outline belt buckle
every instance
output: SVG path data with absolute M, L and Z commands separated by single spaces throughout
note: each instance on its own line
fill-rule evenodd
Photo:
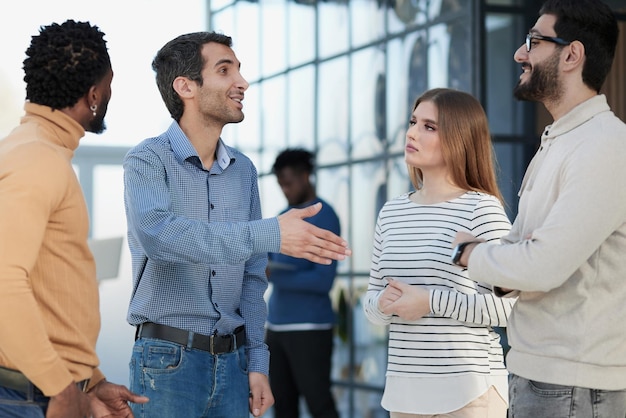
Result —
M 213 355 L 215 355 L 214 346 L 215 338 L 216 334 L 213 334 L 209 336 L 209 352 Z

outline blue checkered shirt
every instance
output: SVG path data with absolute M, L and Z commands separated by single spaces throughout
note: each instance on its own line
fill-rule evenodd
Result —
M 144 141 L 129 151 L 124 160 L 125 205 L 128 227 L 128 241 L 132 257 L 133 275 L 133 288 L 127 319 L 132 326 L 151 321 L 207 335 L 232 333 L 239 325 L 245 325 L 250 371 L 268 374 L 269 353 L 264 342 L 264 328 L 267 312 L 264 296 L 267 285 L 265 272 L 268 252 L 279 252 L 280 234 L 277 218 L 262 219 L 256 168 L 245 155 L 219 141 L 213 166 L 205 170 L 196 151 L 177 123 L 173 122 L 164 134 Z

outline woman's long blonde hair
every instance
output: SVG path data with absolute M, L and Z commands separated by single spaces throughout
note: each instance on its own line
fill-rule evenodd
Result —
M 421 102 L 432 102 L 438 110 L 438 131 L 442 149 L 443 158 L 450 171 L 453 183 L 462 189 L 483 192 L 497 197 L 500 201 L 504 202 L 496 180 L 495 167 L 495 160 L 487 118 L 481 104 L 470 94 L 457 90 L 445 88 L 437 88 L 426 91 L 418 98 L 413 107 L 413 112 Z M 410 178 L 414 187 L 419 190 L 422 185 L 423 175 L 419 168 L 408 165 L 408 170 Z

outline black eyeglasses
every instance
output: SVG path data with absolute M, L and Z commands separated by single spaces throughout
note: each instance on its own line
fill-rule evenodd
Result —
M 527 52 L 530 52 L 532 47 L 532 40 L 534 39 L 548 41 L 563 46 L 569 45 L 571 42 L 563 40 L 562 38 L 545 36 L 537 34 L 527 33 L 525 43 Z

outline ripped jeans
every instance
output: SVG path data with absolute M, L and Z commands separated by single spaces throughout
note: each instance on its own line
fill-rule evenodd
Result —
M 249 385 L 245 347 L 240 347 L 235 351 L 214 356 L 208 352 L 189 348 L 163 340 L 147 338 L 140 338 L 135 342 L 130 362 L 130 390 L 151 399 L 145 404 L 131 404 L 134 416 L 138 418 L 173 417 L 200 418 L 249 418 Z

